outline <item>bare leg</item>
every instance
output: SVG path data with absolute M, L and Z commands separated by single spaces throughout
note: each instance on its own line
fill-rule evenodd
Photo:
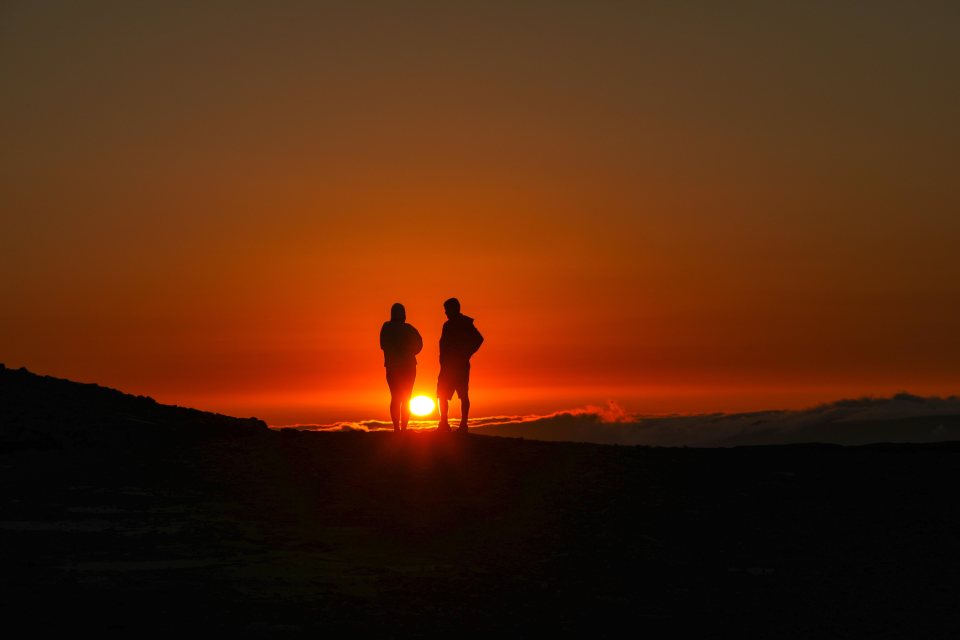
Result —
M 394 431 L 399 431 L 401 418 L 402 402 L 397 396 L 391 396 L 390 411 L 391 417 L 393 424 Z
M 465 395 L 460 398 L 461 414 L 461 418 L 459 428 L 465 432 L 467 430 L 469 410 L 470 410 L 470 401 L 468 395 Z
M 409 405 L 410 397 L 407 395 L 403 402 L 401 402 L 400 409 L 400 426 L 401 430 L 406 431 L 409 421 Z
M 448 416 L 449 406 L 449 400 L 442 398 L 438 398 L 438 404 L 440 412 L 440 421 L 438 427 L 439 431 L 449 430 Z

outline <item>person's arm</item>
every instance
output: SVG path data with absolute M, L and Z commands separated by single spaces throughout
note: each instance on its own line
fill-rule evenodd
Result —
M 391 331 L 390 328 L 389 323 L 384 323 L 381 329 L 380 336 L 380 348 L 384 351 L 395 348 L 396 337 L 395 332 Z
M 423 341 L 421 335 L 417 329 L 411 325 L 413 339 L 412 343 L 413 351 L 413 355 L 419 354 L 422 350 L 423 346 Z
M 443 324 L 441 334 L 439 341 L 439 355 L 442 362 L 449 345 L 450 332 L 449 327 L 449 320 Z
M 484 338 L 475 325 L 471 325 L 473 332 L 473 339 L 470 352 L 470 355 L 473 355 L 479 349 L 483 342 Z

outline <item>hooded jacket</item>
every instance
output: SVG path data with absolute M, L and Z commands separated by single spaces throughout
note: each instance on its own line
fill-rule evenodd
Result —
M 384 323 L 380 333 L 380 346 L 384 353 L 384 366 L 389 368 L 400 367 L 415 367 L 417 363 L 415 356 L 422 350 L 423 344 L 422 338 L 416 328 L 405 322 L 391 320 Z
M 440 340 L 440 364 L 467 364 L 470 358 L 480 347 L 484 339 L 474 324 L 474 319 L 462 314 L 458 314 L 449 319 L 444 323 Z

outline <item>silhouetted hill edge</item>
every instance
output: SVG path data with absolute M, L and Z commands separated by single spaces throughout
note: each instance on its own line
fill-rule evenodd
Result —
M 803 410 L 762 411 L 734 414 L 681 415 L 654 417 L 624 415 L 608 421 L 600 411 L 584 410 L 557 413 L 550 416 L 490 419 L 471 430 L 478 434 L 542 440 L 673 447 L 728 447 L 822 443 L 854 446 L 884 442 L 901 443 L 928 443 L 960 441 L 960 399 L 952 396 L 947 398 L 928 398 L 899 394 L 891 398 L 871 398 L 838 401 Z
M 153 398 L 128 394 L 102 386 L 35 374 L 25 368 L 9 369 L 0 363 L 0 447 L 58 447 L 115 443 L 154 437 L 210 437 L 237 436 L 270 431 L 265 422 L 256 418 L 237 418 L 195 409 L 157 403 Z

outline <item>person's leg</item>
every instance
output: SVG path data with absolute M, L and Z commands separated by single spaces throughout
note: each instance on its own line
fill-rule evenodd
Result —
M 400 403 L 401 403 L 399 391 L 397 387 L 395 372 L 388 369 L 386 373 L 387 382 L 391 393 L 390 410 L 391 419 L 394 427 L 394 431 L 398 431 L 400 423 Z
M 438 403 L 440 415 L 440 420 L 438 426 L 438 430 L 443 431 L 449 430 L 448 414 L 449 408 L 449 400 L 441 396 L 442 397 L 438 397 Z
M 468 418 L 470 407 L 470 401 L 468 393 L 464 392 L 460 397 L 461 417 L 459 427 L 460 430 L 466 432 L 468 425 Z
M 408 372 L 404 382 L 400 406 L 400 429 L 406 431 L 409 421 L 409 416 L 410 412 L 409 407 L 415 381 L 416 372 L 415 369 Z
M 401 402 L 400 413 L 401 411 L 400 422 L 400 428 L 403 432 L 406 430 L 409 422 L 409 395 Z
M 394 432 L 399 431 L 400 427 L 402 401 L 396 393 L 391 396 L 390 409 L 391 419 L 393 424 Z
M 460 400 L 461 417 L 458 431 L 465 434 L 467 432 L 470 407 L 469 388 L 469 365 L 468 363 L 460 373 L 457 384 L 457 393 Z
M 440 416 L 437 430 L 442 432 L 450 430 L 448 419 L 449 401 L 452 396 L 450 385 L 450 371 L 442 365 L 438 378 L 437 393 L 437 399 Z

